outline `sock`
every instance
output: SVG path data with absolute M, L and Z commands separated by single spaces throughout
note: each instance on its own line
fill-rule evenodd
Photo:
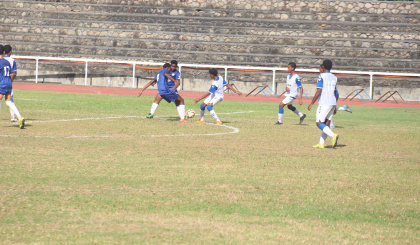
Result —
M 341 107 L 337 108 L 337 111 L 345 111 L 345 108 L 344 107 Z
M 334 137 L 334 133 L 331 130 L 326 124 L 323 123 L 318 126 L 325 134 L 326 134 L 331 137 Z
M 284 111 L 284 108 L 283 107 L 279 107 L 278 118 L 278 120 L 281 124 L 283 115 Z
M 204 121 L 205 108 L 201 103 L 200 108 L 200 118 L 201 116 L 200 120 L 203 121 Z
M 207 108 L 212 116 L 217 120 L 215 121 L 220 121 L 220 120 L 217 115 L 213 109 L 210 105 L 207 105 Z
M 151 107 L 150 115 L 151 113 L 153 116 L 159 104 L 153 103 Z
M 6 101 L 6 104 L 13 112 L 18 118 L 19 120 L 21 117 L 21 116 L 17 108 L 14 103 L 13 103 L 10 101 Z
M 332 119 L 330 122 L 330 127 L 332 128 L 334 125 Z
M 178 105 L 180 106 L 176 106 L 178 113 L 181 119 L 185 119 L 185 105 Z
M 297 108 L 294 107 L 293 106 L 291 110 L 300 117 L 304 116 L 302 115 L 304 114 L 300 112 Z
M 326 134 L 323 132 L 322 131 L 319 143 L 320 145 L 324 145 L 325 141 L 327 137 L 327 134 Z

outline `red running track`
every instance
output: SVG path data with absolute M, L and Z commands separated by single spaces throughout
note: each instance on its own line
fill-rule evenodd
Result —
M 56 92 L 79 93 L 104 94 L 122 95 L 137 96 L 140 89 L 120 88 L 98 87 L 67 85 L 48 84 L 40 83 L 27 83 L 13 82 L 13 89 L 18 90 L 24 90 L 47 91 Z M 341 98 L 337 103 L 341 105 L 358 106 L 385 107 L 406 108 L 420 108 L 420 102 L 405 102 L 385 101 L 386 102 L 379 101 L 376 103 L 369 100 L 364 101 L 359 99 L 354 99 L 351 101 L 347 100 L 343 102 Z M 267 97 L 263 95 L 256 95 L 258 96 L 251 95 L 247 97 L 244 95 L 240 96 L 232 94 L 225 94 L 225 100 L 247 101 L 264 102 L 271 102 L 280 103 L 281 99 L 274 96 Z M 206 93 L 201 92 L 196 92 L 180 91 L 179 94 L 184 98 L 198 98 Z M 156 96 L 157 90 L 145 90 L 142 96 Z M 310 103 L 311 99 L 303 98 L 303 103 Z

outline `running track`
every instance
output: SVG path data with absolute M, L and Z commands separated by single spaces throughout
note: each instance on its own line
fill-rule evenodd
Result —
M 13 82 L 13 90 L 24 90 L 47 91 L 56 92 L 79 93 L 104 94 L 137 96 L 140 89 L 120 88 L 96 87 L 67 85 L 48 84 L 40 83 L 29 83 Z M 359 99 L 354 99 L 351 101 L 347 100 L 343 102 L 341 98 L 337 103 L 341 105 L 358 106 L 387 107 L 406 108 L 420 108 L 420 102 L 399 102 L 397 103 L 391 99 L 390 101 L 380 102 L 375 103 L 368 100 L 364 101 Z M 278 103 L 282 100 L 273 96 L 269 96 L 269 98 L 263 95 L 256 95 L 258 96 L 251 95 L 247 97 L 244 95 L 240 96 L 232 94 L 225 94 L 225 100 L 247 101 L 264 102 L 273 102 Z M 201 92 L 194 92 L 180 91 L 179 94 L 184 98 L 197 98 L 205 93 Z M 148 90 L 144 91 L 142 96 L 156 96 L 157 90 L 148 89 Z M 303 103 L 310 103 L 311 99 L 303 98 Z

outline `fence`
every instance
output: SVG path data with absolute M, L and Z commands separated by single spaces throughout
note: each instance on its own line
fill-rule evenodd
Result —
M 69 58 L 47 57 L 21 56 L 12 56 L 16 59 L 27 60 L 32 60 L 36 61 L 35 72 L 35 82 L 38 83 L 39 66 L 39 62 L 67 62 L 85 64 L 85 85 L 88 86 L 89 64 L 120 64 L 132 66 L 132 76 L 133 80 L 132 87 L 135 88 L 136 84 L 135 76 L 136 68 L 149 69 L 160 69 L 164 63 L 154 62 L 124 61 L 118 60 L 107 60 L 91 59 Z M 276 91 L 276 71 L 286 71 L 286 68 L 270 67 L 251 67 L 241 66 L 219 65 L 188 64 L 187 64 L 178 64 L 180 73 L 183 67 L 186 68 L 191 68 L 204 69 L 213 68 L 224 69 L 225 74 L 224 75 L 225 79 L 228 80 L 228 71 L 266 72 L 272 72 L 272 88 Z M 404 73 L 390 73 L 378 72 L 356 71 L 351 71 L 333 70 L 333 74 L 341 76 L 370 76 L 370 81 L 369 94 L 372 99 L 373 97 L 373 78 L 376 77 L 411 78 L 420 78 L 420 74 Z M 319 69 L 297 69 L 297 73 L 318 73 Z M 140 67 L 139 65 L 157 66 L 157 68 L 152 68 Z M 183 91 L 183 86 L 179 89 Z

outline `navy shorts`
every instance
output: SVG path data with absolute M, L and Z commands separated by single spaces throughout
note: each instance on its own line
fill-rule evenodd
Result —
M 10 87 L 11 88 L 5 87 L 0 87 L 0 94 L 4 95 L 9 94 L 13 93 L 12 92 L 12 88 Z
M 164 99 L 169 103 L 176 101 L 178 99 L 179 95 L 176 91 L 175 93 L 160 93 L 160 96 Z

